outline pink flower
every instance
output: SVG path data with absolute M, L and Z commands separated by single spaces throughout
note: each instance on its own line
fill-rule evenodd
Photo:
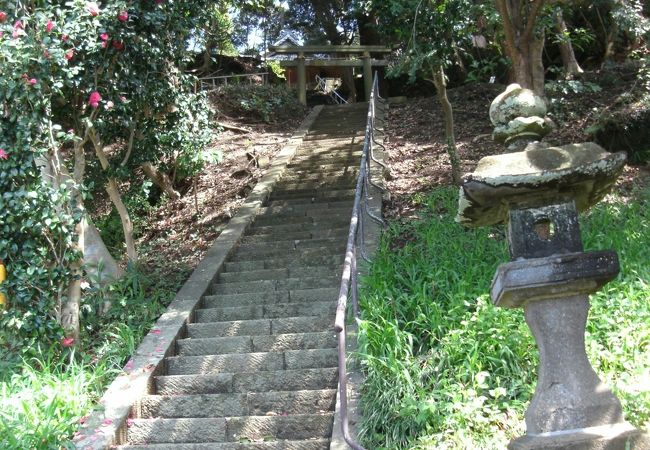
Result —
M 94 17 L 98 15 L 100 11 L 98 6 L 97 3 L 93 2 L 89 2 L 86 6 L 87 10 L 90 14 L 90 15 Z
M 54 24 L 51 20 L 48 20 L 47 24 L 46 25 L 46 30 L 49 34 L 52 31 L 55 25 Z
M 65 57 L 65 59 L 69 61 L 73 59 L 74 55 L 74 49 L 70 49 L 68 50 L 67 50 L 64 57 Z
M 113 102 L 109 100 L 105 105 L 105 109 L 108 110 L 112 109 L 114 107 L 114 103 Z
M 132 418 L 128 418 L 127 421 L 127 427 L 132 427 L 134 423 L 134 420 Z
M 88 100 L 88 104 L 94 109 L 98 108 L 99 104 L 101 100 L 101 96 L 98 91 L 93 91 L 90 95 Z
M 61 37 L 61 40 L 65 42 L 67 42 L 69 38 L 69 35 L 65 34 L 64 33 Z
M 125 103 L 127 100 L 128 99 L 124 96 L 120 96 L 119 98 L 122 103 Z
M 62 339 L 61 344 L 64 347 L 71 347 L 73 346 L 75 341 L 74 338 L 68 337 Z
M 7 13 L 3 11 L 0 11 L 0 23 L 4 23 L 6 21 L 7 17 Z
M 100 39 L 103 41 L 107 41 L 109 39 L 109 35 L 106 33 L 101 33 L 100 35 Z
M 126 22 L 127 21 L 129 16 L 127 11 L 123 11 L 118 14 L 118 20 L 122 22 Z
M 125 46 L 123 42 L 121 41 L 114 40 L 112 43 L 114 49 L 118 51 L 120 51 L 124 50 Z
M 29 84 L 32 85 L 32 86 L 37 84 L 37 80 L 35 78 L 31 78 L 30 80 L 29 78 Z
M 103 426 L 108 426 L 113 424 L 113 420 L 109 418 L 106 419 L 102 421 L 102 423 Z
M 108 43 L 107 41 L 103 41 L 101 44 L 102 49 L 103 48 L 107 48 L 108 47 Z
M 0 148 L 0 159 L 5 160 L 9 159 L 8 158 L 8 155 L 4 149 Z
M 24 28 L 22 22 L 19 20 L 14 23 L 12 35 L 13 38 L 17 38 L 25 35 Z

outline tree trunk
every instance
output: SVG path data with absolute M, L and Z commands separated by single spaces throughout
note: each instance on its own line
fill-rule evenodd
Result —
M 583 73 L 583 70 L 577 61 L 571 41 L 567 37 L 567 27 L 563 17 L 561 8 L 557 8 L 555 15 L 555 24 L 557 33 L 561 35 L 559 42 L 559 46 L 563 64 L 566 79 L 571 79 L 575 76 Z
M 461 169 L 455 141 L 454 126 L 453 109 L 447 95 L 446 82 L 443 66 L 441 66 L 432 70 L 434 84 L 437 92 L 437 96 L 443 111 L 445 126 L 446 149 L 450 159 L 452 180 L 454 184 L 459 185 L 461 181 Z
M 172 200 L 176 200 L 180 198 L 180 193 L 174 189 L 171 180 L 167 174 L 158 170 L 153 164 L 149 162 L 144 162 L 141 166 L 146 176 L 159 188 L 169 196 Z
M 535 0 L 529 3 L 518 0 L 496 0 L 496 5 L 500 15 L 505 35 L 504 45 L 506 53 L 512 62 L 512 73 L 515 81 L 523 87 L 531 89 L 540 96 L 544 96 L 544 71 L 542 59 L 542 53 L 544 45 L 544 33 L 535 33 L 535 22 L 545 0 Z
M 354 77 L 353 68 L 351 67 L 343 68 L 343 73 L 342 82 L 343 86 L 347 88 L 349 94 L 347 99 L 349 103 L 357 103 L 357 93 L 355 81 Z
M 117 181 L 114 177 L 108 177 L 108 181 L 105 188 L 113 204 L 117 210 L 121 220 L 127 251 L 128 259 L 133 262 L 137 262 L 137 254 L 133 234 L 133 225 L 128 211 L 121 198 L 118 186 Z M 100 162 L 101 167 L 105 171 L 109 169 L 109 164 L 107 156 L 104 152 L 103 147 L 94 129 L 88 132 L 96 154 Z
M 82 249 L 83 255 L 83 262 L 86 272 L 90 274 L 90 281 L 93 282 L 97 281 L 101 286 L 113 280 L 120 279 L 124 273 L 108 250 L 93 222 L 87 213 L 82 218 L 83 229 L 82 231 L 84 236 Z M 44 182 L 59 186 L 64 182 L 72 181 L 72 177 L 63 164 L 55 164 L 53 156 L 49 158 L 39 158 L 37 163 L 40 168 L 42 177 Z M 75 163 L 75 167 L 77 168 L 75 178 L 79 177 L 79 171 L 81 166 L 79 158 Z M 86 209 L 82 204 L 84 212 Z
M 203 58 L 202 65 L 200 69 L 201 73 L 206 76 L 210 74 L 212 64 L 212 60 L 210 50 L 209 43 L 206 43 L 206 48 L 203 54 Z

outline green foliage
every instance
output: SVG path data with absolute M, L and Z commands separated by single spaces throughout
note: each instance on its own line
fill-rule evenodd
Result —
M 0 26 L 0 107 L 3 111 L 0 120 L 0 257 L 8 267 L 8 280 L 1 286 L 9 300 L 9 308 L 0 313 L 0 346 L 4 348 L 1 358 L 41 341 L 46 345 L 58 341 L 61 333 L 57 322 L 66 287 L 71 279 L 70 265 L 78 261 L 75 228 L 83 213 L 79 196 L 85 193 L 84 180 L 62 182 L 60 166 L 73 164 L 64 158 L 94 134 L 105 144 L 132 142 L 130 160 L 125 153 L 113 152 L 108 175 L 129 175 L 129 162 L 151 161 L 174 171 L 179 180 L 201 170 L 204 159 L 201 150 L 210 139 L 209 108 L 205 94 L 192 95 L 193 80 L 180 70 L 188 58 L 187 42 L 191 30 L 209 2 L 202 0 L 182 2 L 142 2 L 116 1 L 103 4 L 75 0 L 67 2 L 3 2 Z M 54 161 L 55 173 L 45 176 L 40 169 L 50 161 Z
M 401 46 L 396 64 L 390 68 L 390 74 L 408 74 L 412 81 L 423 72 L 425 78 L 431 77 L 431 70 L 441 66 L 444 68 L 452 65 L 456 56 L 455 49 L 469 42 L 473 25 L 472 17 L 473 3 L 465 0 L 449 0 L 438 2 L 414 0 L 398 1 L 377 0 L 369 2 L 369 9 L 380 18 L 380 28 L 383 34 L 393 42 L 399 42 Z
M 77 428 L 80 420 L 91 405 L 102 386 L 98 384 L 96 374 L 88 364 L 76 362 L 74 354 L 68 354 L 68 364 L 57 364 L 55 358 L 48 357 L 32 358 L 24 362 L 20 370 L 4 380 L 0 380 L 0 447 L 9 450 L 38 449 L 59 449 Z
M 286 79 L 285 73 L 286 71 L 285 70 L 281 65 L 279 61 L 267 61 L 267 67 L 277 78 L 282 79 Z
M 266 122 L 282 120 L 297 116 L 304 112 L 304 108 L 299 102 L 294 91 L 283 84 L 279 85 L 267 84 L 263 85 L 235 84 L 231 84 L 221 88 L 219 92 L 219 98 L 230 109 L 237 112 L 254 116 Z
M 75 353 L 60 346 L 41 352 L 40 347 L 34 350 L 38 356 L 25 359 L 19 364 L 11 367 L 0 367 L 0 447 L 9 450 L 40 449 L 58 449 L 72 438 L 72 434 L 90 411 L 94 403 L 122 368 L 152 324 L 171 300 L 179 286 L 181 280 L 144 272 L 131 266 L 122 280 L 101 288 L 89 288 L 83 308 L 85 326 L 82 331 L 82 343 L 83 353 Z M 100 310 L 105 310 L 105 314 L 99 315 Z
M 359 325 L 359 357 L 367 378 L 362 390 L 363 439 L 368 449 L 459 449 L 464 448 L 503 449 L 511 438 L 524 433 L 523 413 L 533 393 L 537 362 L 537 351 L 521 311 L 495 308 L 489 298 L 490 281 L 498 264 L 509 260 L 502 228 L 465 230 L 453 220 L 457 207 L 457 188 L 444 188 L 433 191 L 427 198 L 419 220 L 391 227 L 363 281 L 362 298 L 362 319 Z M 592 312 L 587 335 L 589 354 L 599 372 L 623 397 L 627 416 L 638 426 L 649 419 L 650 396 L 640 388 L 650 369 L 650 343 L 647 326 L 650 309 L 650 273 L 644 268 L 649 257 L 645 243 L 650 237 L 647 207 L 650 191 L 644 191 L 633 201 L 616 197 L 596 207 L 585 220 L 584 233 L 587 247 L 595 249 L 616 248 L 625 267 L 621 276 L 592 298 Z

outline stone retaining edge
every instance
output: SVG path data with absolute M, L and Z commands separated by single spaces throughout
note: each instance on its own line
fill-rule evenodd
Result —
M 81 425 L 73 440 L 76 449 L 91 450 L 103 450 L 120 443 L 125 439 L 129 413 L 138 399 L 151 392 L 154 384 L 154 376 L 164 372 L 164 358 L 175 353 L 176 340 L 184 334 L 185 326 L 192 316 L 203 295 L 207 292 L 226 261 L 236 246 L 291 161 L 311 126 L 324 107 L 320 105 L 314 107 L 272 162 L 270 167 L 260 179 L 245 201 L 179 291 L 172 302 L 142 341 L 132 357 L 123 368 L 123 373 L 112 382 L 94 410 Z

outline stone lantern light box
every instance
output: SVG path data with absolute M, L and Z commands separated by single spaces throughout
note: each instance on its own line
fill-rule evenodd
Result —
M 582 143 L 553 147 L 540 144 L 539 140 L 552 129 L 552 122 L 547 117 L 544 100 L 516 84 L 510 86 L 492 102 L 489 115 L 495 127 L 493 138 L 506 146 L 506 153 L 483 158 L 473 173 L 465 176 L 460 190 L 458 222 L 467 227 L 478 227 L 505 223 L 511 260 L 498 267 L 491 286 L 491 298 L 496 306 L 510 308 L 522 307 L 540 353 L 540 363 L 535 394 L 525 414 L 527 433 L 509 443 L 509 449 L 587 449 L 617 450 L 650 448 L 650 439 L 624 420 L 620 401 L 599 378 L 586 357 L 584 337 L 589 307 L 589 295 L 616 277 L 619 271 L 618 254 L 609 250 L 583 252 L 578 214 L 596 204 L 610 191 L 626 162 L 625 153 L 610 153 L 594 143 Z

